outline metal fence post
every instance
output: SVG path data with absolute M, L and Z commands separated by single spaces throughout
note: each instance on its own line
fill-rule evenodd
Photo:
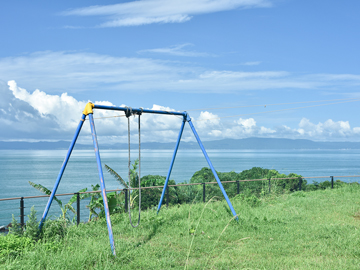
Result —
M 125 195 L 125 212 L 128 212 L 128 189 L 124 189 Z
M 303 178 L 299 177 L 299 191 L 303 190 L 301 189 L 302 187 L 301 188 L 302 184 L 302 179 Z
M 271 178 L 268 179 L 269 183 L 269 193 L 271 193 Z
M 166 206 L 168 209 L 169 205 L 169 186 L 167 186 L 166 189 Z
M 205 204 L 205 195 L 206 197 L 205 190 L 205 183 L 202 183 L 203 187 L 203 201 Z
M 20 202 L 20 221 L 21 227 L 24 227 L 25 224 L 24 219 L 24 197 L 21 197 Z
M 237 186 L 237 194 L 241 193 L 240 192 L 240 185 L 239 180 L 236 180 Z
M 334 180 L 333 176 L 329 176 L 331 177 L 331 189 L 335 188 L 334 187 Z
M 80 193 L 75 193 L 77 196 L 77 225 L 79 225 L 80 221 Z

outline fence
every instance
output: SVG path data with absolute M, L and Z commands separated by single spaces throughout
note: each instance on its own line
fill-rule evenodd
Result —
M 301 191 L 302 187 L 303 179 L 319 179 L 330 178 L 331 188 L 334 189 L 334 178 L 347 178 L 360 177 L 360 175 L 354 175 L 350 176 L 322 176 L 306 177 L 284 178 L 253 179 L 244 180 L 226 181 L 221 181 L 222 184 L 229 183 L 236 183 L 236 194 L 240 194 L 240 182 L 268 181 L 269 194 L 271 192 L 271 181 L 278 180 L 283 180 L 298 179 L 298 190 Z M 20 200 L 20 208 L 19 206 L 20 214 L 20 222 L 21 226 L 25 226 L 25 199 L 34 199 L 50 197 L 50 195 L 43 195 L 39 196 L 30 196 L 24 197 L 6 198 L 0 199 L 0 202 L 7 201 Z M 195 183 L 172 185 L 168 185 L 166 192 L 166 206 L 169 207 L 169 187 L 193 186 L 198 185 L 202 185 L 202 201 L 205 202 L 206 198 L 206 185 L 211 184 L 217 184 L 217 182 L 206 182 L 202 183 Z M 81 221 L 80 204 L 80 194 L 100 193 L 102 191 L 89 191 L 87 192 L 68 193 L 62 194 L 56 194 L 57 197 L 64 196 L 70 196 L 77 195 L 76 206 L 76 221 L 78 225 Z M 125 191 L 125 211 L 128 207 L 129 200 L 128 195 L 128 190 L 137 190 L 140 188 L 132 188 L 128 189 L 120 189 L 108 190 L 105 192 L 112 192 Z M 148 187 L 141 187 L 141 190 L 158 188 L 162 188 L 165 186 L 152 186 Z M 5 211 L 2 208 L 0 211 Z

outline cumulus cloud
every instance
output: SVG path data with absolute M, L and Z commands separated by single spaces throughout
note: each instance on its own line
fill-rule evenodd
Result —
M 29 141 L 44 140 L 71 140 L 82 115 L 82 111 L 88 101 L 79 101 L 66 93 L 59 95 L 52 95 L 37 89 L 32 92 L 18 86 L 14 80 L 6 83 L 0 81 L 0 93 L 2 98 L 0 102 L 0 124 L 2 128 L 0 140 L 25 140 Z M 359 141 L 360 127 L 351 127 L 349 121 L 335 121 L 329 118 L 323 122 L 315 123 L 306 118 L 302 118 L 297 127 L 292 128 L 285 125 L 273 127 L 258 125 L 255 118 L 239 118 L 233 121 L 227 121 L 208 111 L 201 111 L 199 115 L 195 116 L 192 120 L 202 140 L 209 140 L 230 138 L 235 139 L 254 137 L 305 139 L 321 141 Z M 172 142 L 176 140 L 182 121 L 181 117 L 162 115 L 143 114 L 141 118 L 142 142 Z M 103 110 L 95 110 L 94 115 L 99 142 L 112 143 L 127 142 L 127 119 L 122 112 Z M 79 142 L 90 144 L 92 140 L 88 123 L 85 123 Z M 136 137 L 138 117 L 130 117 L 131 133 Z M 194 137 L 187 126 L 183 136 L 183 141 L 194 141 Z M 154 104 L 150 109 L 158 110 L 175 111 L 172 108 Z M 108 101 L 93 101 L 97 104 L 111 106 L 115 105 Z M 125 107 L 125 104 L 117 104 L 117 106 Z
M 157 60 L 148 58 L 140 58 L 116 57 L 100 54 L 80 52 L 60 52 L 44 51 L 16 57 L 0 58 L 0 72 L 2 80 L 14 80 L 29 89 L 46 89 L 47 93 L 56 92 L 70 92 L 109 90 L 113 90 L 125 92 L 130 91 L 166 91 L 200 93 L 214 93 L 235 92 L 247 90 L 287 89 L 320 89 L 334 86 L 351 88 L 360 84 L 360 75 L 352 74 L 326 74 L 319 75 L 313 74 L 294 74 L 284 71 L 260 71 L 252 72 L 237 70 L 207 70 L 201 67 L 195 66 L 191 63 L 183 63 Z
M 79 101 L 65 93 L 58 95 L 51 95 L 37 89 L 31 93 L 25 89 L 18 86 L 15 81 L 9 81 L 7 88 L 5 83 L 0 82 L 0 89 L 2 98 L 0 102 L 0 122 L 7 127 L 5 131 L 1 133 L 0 140 L 71 140 L 74 133 L 78 125 L 84 108 L 88 101 Z M 95 110 L 94 115 L 99 141 L 110 143 L 120 142 L 118 141 L 126 142 L 127 138 L 127 119 L 122 112 L 118 112 L 107 110 Z M 141 118 L 141 128 L 143 132 L 144 141 L 161 141 L 163 142 L 172 141 L 176 138 L 182 119 L 164 115 L 150 115 L 144 114 Z M 84 143 L 91 143 L 90 131 L 89 124 L 84 124 L 82 131 L 83 137 L 79 140 Z M 137 132 L 137 117 L 130 117 L 131 129 L 132 134 Z M 173 109 L 157 105 L 153 105 L 153 107 L 148 109 L 174 111 Z M 99 105 L 114 106 L 110 101 L 94 101 L 94 103 Z M 124 103 L 118 105 L 124 107 Z
M 269 128 L 264 127 L 262 126 L 258 126 L 254 118 L 242 119 L 244 118 L 240 118 L 237 120 L 233 121 L 231 125 L 227 125 L 227 126 L 224 133 L 224 137 L 227 138 L 237 139 L 251 137 L 266 137 L 267 134 L 271 134 L 275 132 Z
M 17 98 L 12 94 L 5 82 L 0 81 L 0 125 L 1 127 L 0 140 L 20 140 L 27 139 L 34 140 L 41 139 L 49 133 L 48 130 L 45 130 L 41 127 L 46 126 L 49 130 L 57 127 L 53 120 L 52 116 L 46 118 L 42 118 L 41 114 L 28 103 Z
M 272 6 L 270 0 L 183 0 L 174 0 L 170 1 L 164 0 L 140 0 L 138 1 L 132 1 L 124 3 L 109 5 L 100 5 L 74 9 L 63 12 L 62 15 L 69 16 L 101 16 L 107 18 L 107 20 L 99 25 L 99 27 L 116 27 L 142 25 L 156 23 L 182 23 L 190 20 L 194 15 L 218 12 L 242 8 L 263 8 Z
M 74 130 L 78 124 L 81 113 L 87 102 L 82 101 L 78 101 L 66 93 L 61 94 L 61 96 L 55 95 L 49 95 L 44 92 L 37 89 L 32 93 L 30 93 L 26 90 L 17 86 L 16 82 L 12 80 L 8 82 L 9 89 L 13 94 L 16 99 L 23 101 L 30 105 L 34 109 L 35 109 L 42 118 L 52 117 L 56 122 L 59 126 L 63 126 L 63 130 Z
M 331 119 L 329 119 L 322 123 L 321 122 L 317 124 L 311 123 L 309 119 L 303 118 L 300 122 L 298 131 L 301 135 L 310 137 L 311 138 L 345 138 L 353 136 L 357 133 L 357 128 L 353 129 L 350 126 L 349 121 L 338 121 L 336 122 Z
M 250 118 L 246 119 L 240 118 L 234 121 L 226 122 L 227 121 L 222 122 L 218 115 L 206 111 L 202 111 L 199 117 L 194 120 L 196 127 L 200 130 L 201 135 L 207 140 L 222 139 L 229 138 L 234 139 L 238 139 L 250 137 L 263 137 L 276 132 L 276 131 L 266 127 L 262 126 L 258 126 L 254 118 Z
M 232 122 L 223 122 L 215 115 L 208 112 L 202 112 L 202 116 L 195 120 L 196 126 L 203 131 L 201 132 L 207 140 L 230 138 L 233 139 L 238 139 L 252 137 L 282 138 L 297 139 L 306 139 L 318 141 L 359 141 L 360 127 L 351 128 L 349 121 L 334 121 L 331 119 L 315 124 L 305 117 L 301 119 L 297 127 L 293 128 L 284 125 L 273 127 L 269 127 L 259 126 L 254 118 L 248 118 L 246 119 L 240 118 Z M 210 120 L 203 121 L 208 118 Z

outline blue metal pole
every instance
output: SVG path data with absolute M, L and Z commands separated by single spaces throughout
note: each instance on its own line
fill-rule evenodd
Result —
M 201 141 L 191 121 L 191 119 L 189 115 L 187 115 L 187 121 L 189 124 L 193 132 L 202 151 L 207 161 L 209 166 L 212 171 L 215 178 L 228 204 L 233 215 L 233 216 L 237 216 L 237 214 L 236 213 L 228 197 L 226 192 L 223 187 L 221 182 L 211 162 Z M 236 221 L 237 220 L 239 219 L 236 217 Z
M 105 213 L 107 224 L 110 243 L 112 252 L 114 256 L 116 256 L 115 249 L 115 247 L 113 235 L 111 222 L 110 217 L 109 209 L 107 200 L 105 184 L 103 174 L 100 156 L 97 139 L 95 127 L 92 113 L 89 114 L 89 119 L 93 141 L 94 147 L 97 163 L 100 181 L 101 191 L 102 198 L 103 198 Z
M 180 142 L 184 128 L 185 122 L 186 121 L 185 116 L 181 126 L 177 141 L 173 155 L 169 169 L 166 179 L 163 189 L 162 193 L 158 206 L 157 213 L 159 213 L 163 200 L 166 190 L 167 185 L 170 178 L 170 175 L 173 167 L 177 152 Z
M 107 106 L 103 105 L 99 105 L 93 104 L 93 109 L 99 109 L 108 110 L 121 111 L 125 112 L 129 110 L 130 110 L 134 113 L 143 113 L 158 114 L 171 115 L 184 116 L 187 114 L 184 112 L 167 111 L 159 110 L 154 110 L 135 108 L 125 107 Z
M 45 220 L 56 192 L 63 174 L 71 154 L 74 147 L 79 134 L 81 130 L 83 124 L 87 115 L 83 114 L 79 123 L 73 139 L 71 143 L 66 156 L 63 163 L 59 173 L 55 184 L 50 196 L 39 225 L 39 229 L 41 229 Z

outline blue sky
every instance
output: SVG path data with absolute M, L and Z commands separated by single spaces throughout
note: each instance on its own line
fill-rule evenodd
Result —
M 0 133 L 0 140 L 7 141 L 70 140 L 86 102 L 183 111 L 188 110 L 202 139 L 207 140 L 254 137 L 299 138 L 320 141 L 360 141 L 360 120 L 358 116 L 360 95 L 359 47 L 360 2 L 353 0 L 345 1 L 255 0 L 186 0 L 176 1 L 162 0 L 118 1 L 14 1 L 2 1 L 0 21 L 0 94 L 0 123 L 3 127 Z M 143 116 L 143 141 L 175 141 L 181 119 L 156 116 Z M 117 142 L 126 138 L 126 123 L 124 118 L 97 119 L 96 126 L 101 141 Z M 112 116 L 115 112 L 96 112 L 95 117 Z M 90 138 L 88 126 L 80 140 L 84 142 Z M 183 139 L 191 140 L 190 133 L 186 131 Z M 219 110 L 208 108 L 237 107 Z M 308 103 L 322 100 L 328 101 Z

